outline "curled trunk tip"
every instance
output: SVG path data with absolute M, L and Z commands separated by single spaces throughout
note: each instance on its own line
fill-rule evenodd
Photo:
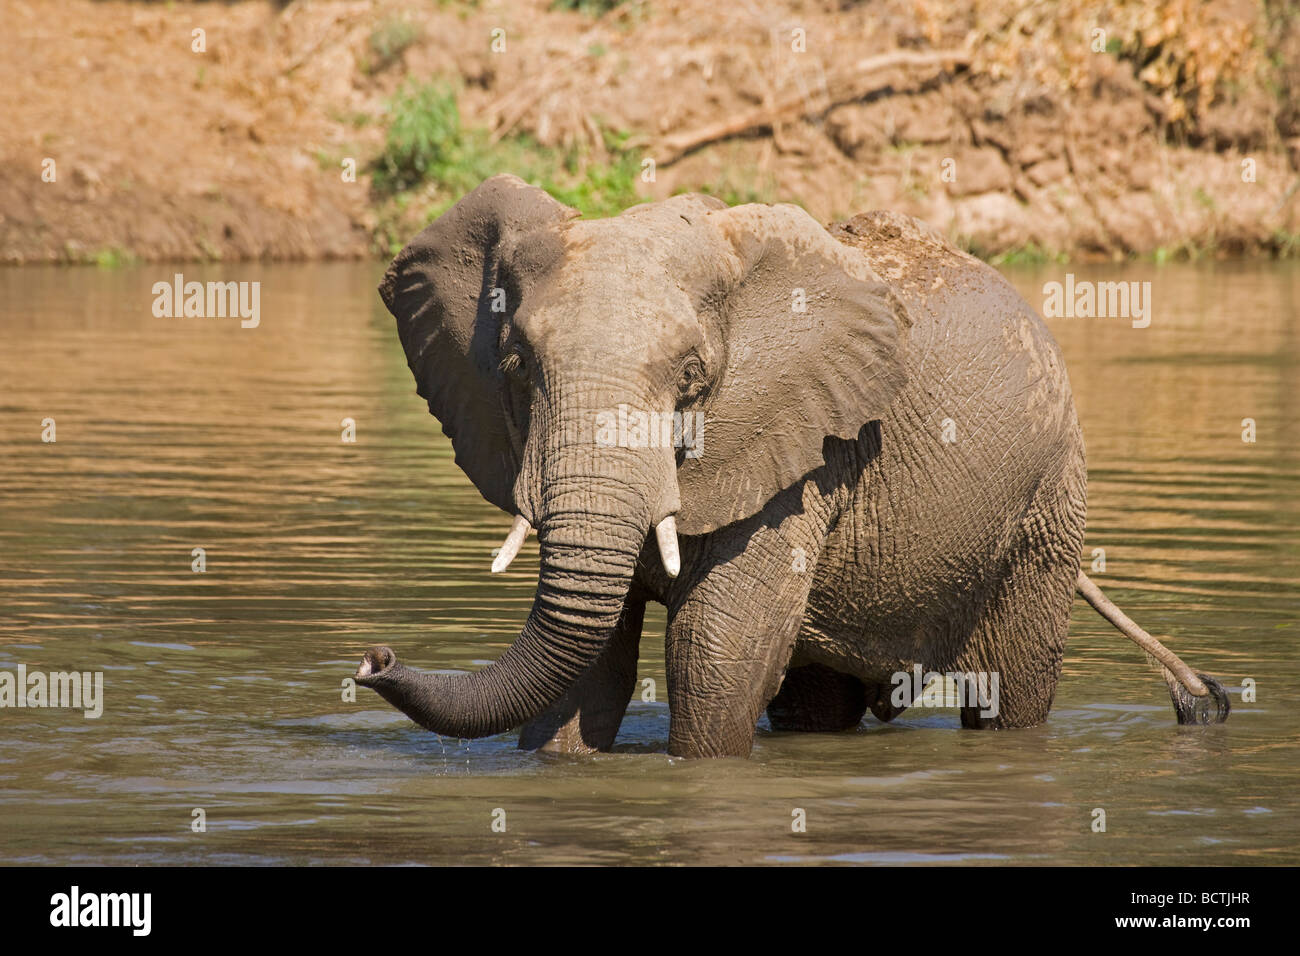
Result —
M 356 672 L 355 678 L 358 683 L 364 686 L 371 686 L 376 680 L 381 678 L 391 671 L 396 662 L 396 655 L 388 646 L 376 646 L 367 650 Z

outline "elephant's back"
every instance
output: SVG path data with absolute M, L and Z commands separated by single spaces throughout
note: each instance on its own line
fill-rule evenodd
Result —
M 995 269 L 956 248 L 935 230 L 913 217 L 876 210 L 830 228 L 837 240 L 858 250 L 903 305 L 910 318 L 907 353 L 910 388 L 914 402 L 977 401 L 992 389 L 1000 389 L 997 398 L 1006 407 L 1033 407 L 1038 414 L 1033 432 L 1059 436 L 1074 424 L 1074 408 L 1067 375 L 1057 343 L 1037 313 Z
M 912 320 L 904 352 L 907 382 L 882 420 L 880 452 L 859 482 L 853 517 L 829 549 L 827 574 L 852 591 L 889 634 L 922 629 L 940 622 L 958 622 L 1003 571 L 1010 550 L 1023 543 L 1026 522 L 1055 493 L 1080 505 L 1048 519 L 1050 524 L 1078 524 L 1078 528 L 1051 528 L 1062 549 L 1081 539 L 1086 478 L 1083 445 L 1066 372 L 1057 344 L 1036 312 L 995 269 L 960 251 L 923 223 L 893 213 L 868 213 L 831 229 L 840 241 L 861 251 L 873 270 L 892 289 Z

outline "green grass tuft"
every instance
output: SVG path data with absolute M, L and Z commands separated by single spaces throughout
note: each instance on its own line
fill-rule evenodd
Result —
M 553 0 L 551 10 L 564 10 L 578 12 L 593 17 L 599 17 L 613 10 L 623 4 L 626 0 Z
M 636 190 L 640 169 L 639 156 L 624 147 L 627 136 L 604 131 L 603 155 L 593 156 L 591 149 L 545 147 L 526 134 L 510 135 L 493 144 L 486 129 L 462 127 L 454 88 L 444 82 L 402 87 L 389 105 L 390 122 L 382 152 L 371 164 L 372 188 L 381 205 L 379 245 L 392 252 L 414 207 L 424 222 L 432 221 L 458 199 L 494 174 L 510 172 L 544 189 L 558 200 L 575 207 L 588 216 L 609 216 L 643 200 Z

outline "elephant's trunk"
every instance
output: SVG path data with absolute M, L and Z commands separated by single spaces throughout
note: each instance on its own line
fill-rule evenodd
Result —
M 541 569 L 534 604 L 518 638 L 499 660 L 474 674 L 453 676 L 421 673 L 402 666 L 388 647 L 370 648 L 357 672 L 357 683 L 373 689 L 423 727 L 440 734 L 468 738 L 497 734 L 526 722 L 557 700 L 598 657 L 619 620 L 640 552 L 649 531 L 653 511 L 648 461 L 629 462 L 624 449 L 600 449 L 601 455 L 586 454 L 582 468 L 548 468 L 538 508 Z M 600 463 L 599 474 L 593 474 L 592 461 Z M 610 458 L 624 460 L 610 467 Z

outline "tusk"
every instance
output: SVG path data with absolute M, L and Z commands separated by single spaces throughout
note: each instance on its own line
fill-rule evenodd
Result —
M 669 577 L 676 578 L 680 571 L 681 563 L 674 515 L 667 515 L 656 527 L 656 536 L 663 566 Z
M 506 570 L 518 553 L 531 528 L 529 522 L 521 515 L 517 515 L 508 534 L 491 566 L 492 573 L 499 573 Z

